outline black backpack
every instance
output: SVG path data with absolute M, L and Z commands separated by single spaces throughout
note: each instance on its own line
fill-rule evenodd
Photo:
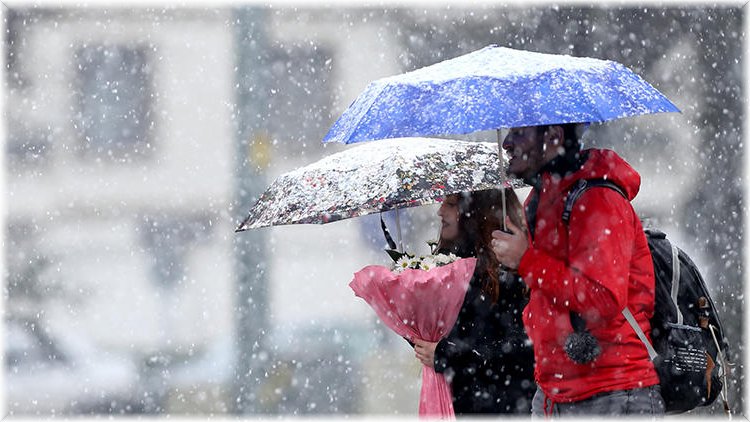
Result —
M 659 376 L 662 396 L 668 413 L 681 413 L 698 407 L 712 404 L 721 393 L 725 413 L 730 414 L 726 390 L 729 367 L 727 361 L 728 345 L 718 313 L 703 279 L 697 267 L 684 251 L 671 244 L 664 233 L 655 229 L 644 229 L 653 260 L 655 276 L 655 301 L 654 316 L 650 319 L 653 348 L 626 307 L 623 314 L 646 346 Z M 588 188 L 599 186 L 610 188 L 627 198 L 623 191 L 613 182 L 602 179 L 579 180 L 569 192 L 565 202 L 563 221 L 567 225 L 575 202 Z

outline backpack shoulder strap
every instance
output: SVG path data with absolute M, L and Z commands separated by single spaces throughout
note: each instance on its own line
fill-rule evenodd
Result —
M 627 196 L 623 190 L 618 185 L 611 181 L 606 179 L 579 179 L 576 183 L 570 190 L 566 198 L 562 218 L 563 222 L 568 225 L 574 204 L 579 197 L 587 190 L 590 188 L 599 186 L 608 188 L 614 190 L 627 199 Z
M 635 332 L 646 348 L 650 358 L 652 361 L 658 357 L 658 354 L 640 327 L 632 314 L 629 309 L 626 307 L 622 310 L 622 314 L 625 318 L 628 323 L 632 328 Z

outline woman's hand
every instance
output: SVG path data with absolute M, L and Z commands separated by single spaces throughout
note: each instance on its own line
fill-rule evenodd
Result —
M 438 343 L 436 342 L 429 342 L 418 339 L 414 339 L 416 358 L 425 365 L 429 367 L 434 368 L 434 356 L 436 347 Z

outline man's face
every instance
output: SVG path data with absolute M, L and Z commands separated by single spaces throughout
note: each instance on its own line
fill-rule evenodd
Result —
M 502 146 L 508 153 L 510 158 L 507 172 L 510 175 L 526 180 L 537 174 L 548 160 L 545 156 L 544 140 L 545 132 L 538 133 L 537 127 L 527 127 L 511 128 L 502 145 Z

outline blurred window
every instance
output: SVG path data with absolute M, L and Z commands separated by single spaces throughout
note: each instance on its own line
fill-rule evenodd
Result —
M 75 122 L 85 148 L 80 148 L 84 155 L 125 159 L 144 155 L 150 148 L 153 129 L 151 75 L 148 50 L 147 46 L 115 45 L 84 45 L 76 51 L 75 58 L 78 80 L 78 108 Z

